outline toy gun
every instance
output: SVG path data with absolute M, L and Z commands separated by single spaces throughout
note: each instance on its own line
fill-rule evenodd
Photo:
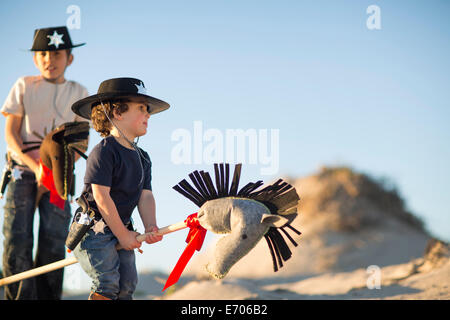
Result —
M 1 179 L 0 184 L 0 199 L 3 199 L 4 194 L 7 186 L 10 181 L 11 177 L 11 167 L 9 163 L 7 164 L 6 164 L 3 170 Z
M 75 200 L 80 207 L 76 211 L 71 225 L 69 231 L 67 238 L 65 243 L 69 253 L 75 248 L 89 229 L 93 226 L 94 222 L 95 211 L 91 209 L 87 201 L 83 195 Z

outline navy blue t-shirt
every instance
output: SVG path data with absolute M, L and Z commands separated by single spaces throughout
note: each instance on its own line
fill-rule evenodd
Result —
M 99 215 L 97 207 L 93 198 L 91 184 L 96 184 L 110 187 L 110 195 L 115 204 L 122 221 L 125 225 L 129 222 L 133 211 L 136 207 L 143 189 L 152 190 L 151 185 L 151 161 L 148 153 L 139 148 L 145 159 L 141 159 L 139 155 L 135 150 L 124 147 L 112 136 L 108 136 L 95 146 L 89 155 L 87 160 L 86 169 L 84 180 L 85 185 L 83 192 L 87 197 L 91 206 Z M 138 161 L 141 161 L 143 169 L 144 176 L 141 183 L 139 184 L 142 174 L 141 166 Z M 97 219 L 102 216 L 96 216 Z

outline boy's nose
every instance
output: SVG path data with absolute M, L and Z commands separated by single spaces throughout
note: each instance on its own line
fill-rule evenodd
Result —
M 46 63 L 50 63 L 52 60 L 49 55 L 46 55 L 44 58 L 44 62 Z
M 46 59 L 47 61 L 51 61 L 55 60 L 55 56 L 56 57 L 54 53 L 50 52 L 49 52 L 47 56 L 46 54 Z

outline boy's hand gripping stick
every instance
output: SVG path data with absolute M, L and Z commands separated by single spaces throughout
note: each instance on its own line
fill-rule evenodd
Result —
M 156 232 L 152 232 L 146 233 L 139 235 L 136 237 L 137 241 L 142 242 L 144 242 L 147 236 L 150 235 L 155 235 L 160 236 L 164 235 L 180 230 L 187 228 L 187 225 L 185 221 L 180 221 L 180 222 L 161 228 Z M 122 249 L 119 243 L 116 245 L 116 249 L 118 250 Z

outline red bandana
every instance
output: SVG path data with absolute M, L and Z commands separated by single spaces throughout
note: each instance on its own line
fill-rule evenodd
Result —
M 42 160 L 40 158 L 41 173 L 40 180 L 43 185 L 50 191 L 50 202 L 58 207 L 62 210 L 64 210 L 65 200 L 60 197 L 56 189 L 54 182 L 52 170 L 47 167 L 43 164 Z
M 169 287 L 177 282 L 187 264 L 196 250 L 199 251 L 201 248 L 205 238 L 207 230 L 200 225 L 197 218 L 197 213 L 189 215 L 185 221 L 186 225 L 190 228 L 186 241 L 188 244 L 168 278 L 164 287 L 162 291 Z

